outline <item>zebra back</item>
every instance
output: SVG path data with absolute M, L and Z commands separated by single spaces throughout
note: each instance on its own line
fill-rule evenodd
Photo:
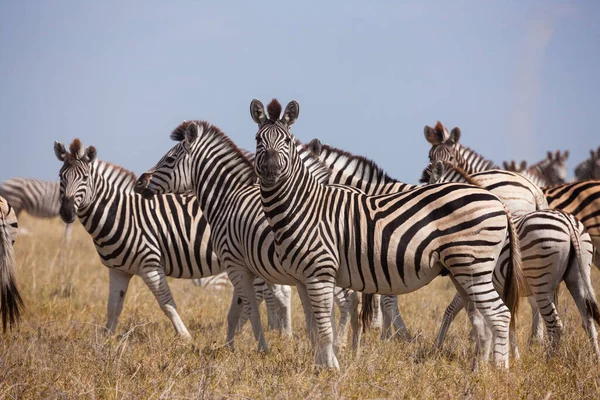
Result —
M 590 235 L 597 249 L 600 248 L 600 180 L 588 180 L 542 188 L 548 202 L 550 208 L 560 210 L 574 215 L 577 219 L 581 221 Z
M 566 165 L 566 161 L 569 155 L 568 150 L 562 153 L 558 150 L 556 153 L 548 152 L 546 158 L 528 167 L 526 162 L 522 161 L 518 167 L 514 161 L 509 162 L 504 162 L 504 169 L 520 173 L 532 181 L 532 182 L 541 187 L 565 183 L 567 174 Z
M 420 183 L 426 183 L 431 184 L 445 182 L 463 182 L 472 184 L 489 190 L 501 199 L 506 205 L 513 215 L 521 215 L 532 211 L 546 209 L 548 208 L 548 204 L 541 189 L 525 177 L 517 173 L 501 170 L 489 170 L 469 175 L 459 167 L 455 167 L 452 163 L 441 161 L 435 163 L 429 164 L 423 172 Z

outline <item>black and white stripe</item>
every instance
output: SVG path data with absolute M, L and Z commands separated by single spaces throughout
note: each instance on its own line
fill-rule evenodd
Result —
M 477 318 L 477 310 L 481 313 L 481 326 L 489 325 L 494 335 L 494 358 L 498 366 L 508 368 L 508 338 L 511 313 L 493 286 L 492 275 L 508 233 L 513 258 L 509 285 L 511 304 L 516 304 L 516 295 L 522 282 L 518 242 L 509 214 L 499 199 L 486 190 L 463 184 L 444 184 L 421 187 L 407 192 L 370 196 L 347 186 L 325 185 L 314 176 L 300 157 L 289 129 L 298 117 L 299 103 L 289 102 L 280 120 L 281 107 L 275 100 L 270 104 L 268 114 L 257 99 L 251 103 L 251 116 L 258 125 L 255 168 L 260 180 L 261 204 L 275 235 L 278 254 L 287 271 L 306 285 L 312 310 L 315 316 L 320 339 L 316 364 L 337 368 L 338 364 L 332 348 L 333 337 L 330 320 L 334 284 L 367 293 L 396 294 L 411 292 L 427 284 L 446 267 L 461 294 L 469 301 L 470 316 Z

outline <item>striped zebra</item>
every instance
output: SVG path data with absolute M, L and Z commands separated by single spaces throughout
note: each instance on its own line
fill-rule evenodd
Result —
M 537 185 L 541 187 L 546 186 L 565 183 L 567 175 L 566 164 L 566 160 L 570 152 L 566 151 L 562 153 L 558 150 L 555 154 L 548 152 L 546 158 L 539 162 L 528 167 L 526 161 L 522 161 L 518 166 L 514 160 L 510 162 L 503 162 L 504 169 L 522 174 L 530 179 Z
M 308 290 L 280 264 L 275 245 L 275 238 L 263 212 L 260 201 L 260 192 L 253 164 L 219 128 L 204 121 L 184 121 L 171 133 L 171 138 L 178 142 L 156 165 L 138 178 L 135 190 L 149 199 L 158 194 L 193 190 L 210 225 L 213 248 L 223 266 L 227 271 L 245 309 L 250 315 L 250 320 L 259 350 L 267 351 L 268 347 L 262 329 L 256 300 L 252 294 L 254 277 L 260 277 L 267 281 L 284 285 L 296 285 L 303 304 L 309 338 L 314 341 L 316 324 L 308 307 Z M 227 343 L 232 347 L 238 315 L 233 315 L 230 309 L 228 320 Z M 303 144 L 296 142 L 295 146 L 308 162 L 320 167 Z M 352 318 L 353 344 L 358 347 L 360 333 L 358 318 Z M 328 177 L 323 173 L 321 179 L 325 181 Z M 356 302 L 357 294 L 352 292 Z
M 268 114 L 260 101 L 252 100 L 250 107 L 251 116 L 257 124 L 255 169 L 260 181 L 261 204 L 274 233 L 278 255 L 287 270 L 306 286 L 319 333 L 317 365 L 340 368 L 332 346 L 333 339 L 330 317 L 334 284 L 367 293 L 395 294 L 408 293 L 424 286 L 447 268 L 456 287 L 469 302 L 469 309 L 474 327 L 490 326 L 494 339 L 494 361 L 498 367 L 508 368 L 508 341 L 511 310 L 515 310 L 523 280 L 520 268 L 519 243 L 507 208 L 488 191 L 466 184 L 449 184 L 429 185 L 406 192 L 372 196 L 347 186 L 325 184 L 311 172 L 293 144 L 294 138 L 288 129 L 298 118 L 299 106 L 294 100 L 288 104 L 281 118 L 281 106 L 275 99 L 268 105 Z M 511 247 L 511 267 L 503 301 L 493 285 L 492 274 L 507 236 Z M 485 350 L 478 347 L 476 354 L 486 356 Z M 323 171 L 330 172 L 323 163 Z
M 593 263 L 600 269 L 600 181 L 584 181 L 541 188 L 550 208 L 560 210 L 572 214 L 582 223 L 589 234 L 596 250 Z M 436 130 L 425 126 L 425 135 L 428 142 L 432 144 L 429 154 L 430 161 L 448 161 L 455 165 L 460 162 L 463 170 L 469 175 L 497 168 L 493 163 L 470 149 L 459 144 L 460 131 L 455 128 L 455 136 L 447 138 L 443 131 L 443 127 L 438 122 L 439 128 L 436 124 Z
M 18 223 L 15 209 L 9 203 L 6 199 L 0 196 L 0 313 L 2 317 L 2 321 L 3 331 L 6 332 L 7 327 L 14 328 L 18 323 L 24 306 L 23 301 L 17 286 L 14 269 L 15 269 L 15 263 L 13 251 L 14 242 L 16 241 L 18 229 Z
M 56 142 L 54 148 L 56 156 L 63 164 L 60 170 L 61 216 L 65 222 L 71 223 L 78 217 L 85 229 L 91 235 L 102 264 L 109 268 L 109 296 L 107 308 L 108 315 L 106 329 L 113 334 L 116 328 L 131 277 L 136 274 L 142 278 L 173 325 L 177 333 L 183 338 L 190 338 L 190 334 L 179 316 L 167 282 L 166 276 L 183 279 L 199 278 L 217 275 L 225 271 L 218 261 L 210 237 L 210 228 L 199 207 L 195 197 L 191 194 L 158 196 L 149 201 L 144 199 L 133 191 L 136 179 L 133 173 L 113 164 L 96 159 L 96 149 L 92 146 L 84 148 L 79 140 L 75 138 L 68 152 L 63 144 Z M 282 320 L 288 317 L 289 297 L 281 297 L 280 311 Z M 232 308 L 239 309 L 237 298 L 234 293 Z M 285 320 L 284 326 L 288 326 L 291 321 Z
M 530 298 L 533 319 L 531 341 L 541 341 L 543 334 L 540 320 L 540 311 L 545 321 L 552 349 L 556 349 L 559 343 L 562 326 L 557 311 L 555 294 L 558 290 L 558 285 L 564 280 L 582 316 L 584 327 L 589 336 L 597 357 L 600 358 L 594 321 L 600 324 L 600 314 L 590 279 L 590 268 L 593 252 L 593 247 L 589 234 L 585 232 L 583 224 L 570 214 L 556 210 L 541 210 L 532 208 L 530 212 L 521 213 L 513 218 L 519 235 L 524 275 L 529 286 L 524 295 L 534 296 L 535 300 Z M 515 173 L 513 178 L 508 171 L 491 170 L 469 176 L 461 169 L 448 162 L 438 161 L 434 164 L 429 164 L 423 173 L 420 183 L 434 184 L 444 182 L 466 182 L 488 189 L 509 205 L 518 192 L 503 191 L 501 186 L 492 182 L 494 175 L 498 181 L 504 180 L 516 182 L 524 178 Z M 437 345 L 440 349 L 451 322 L 464 305 L 461 298 L 457 295 L 445 312 L 443 322 L 438 336 Z M 500 290 L 504 287 L 508 257 L 505 250 L 493 275 L 495 287 Z
M 424 133 L 426 139 L 432 146 L 429 152 L 430 161 L 434 162 L 439 160 L 453 162 L 456 160 L 462 160 L 464 169 L 468 174 L 493 169 L 500 169 L 497 165 L 481 156 L 471 149 L 459 143 L 461 135 L 460 129 L 456 127 L 448 134 L 446 128 L 438 121 L 434 127 L 425 126 Z M 528 168 L 525 172 L 520 172 L 535 184 L 541 187 L 553 184 L 564 183 L 566 179 L 566 170 L 565 161 L 568 156 L 568 151 L 562 154 L 558 150 L 555 155 L 549 152 L 547 158 Z
M 590 157 L 582 162 L 576 166 L 575 171 L 575 178 L 577 181 L 590 180 L 596 180 L 600 179 L 600 147 L 596 150 L 590 150 Z
M 29 178 L 18 177 L 9 179 L 4 182 L 0 185 L 0 195 L 9 201 L 15 210 L 18 217 L 22 211 L 26 211 L 30 215 L 37 218 L 53 218 L 59 216 L 60 203 L 59 199 L 60 191 L 60 181 L 45 181 Z M 64 264 L 65 251 L 70 239 L 72 224 L 65 224 L 64 239 L 63 247 L 60 254 L 61 258 L 61 264 Z M 21 228 L 21 233 L 28 232 L 23 228 Z

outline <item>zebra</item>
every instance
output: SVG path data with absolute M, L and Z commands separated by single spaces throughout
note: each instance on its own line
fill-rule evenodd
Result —
M 583 181 L 581 182 L 569 183 L 541 188 L 548 203 L 549 208 L 556 209 L 572 214 L 582 223 L 589 234 L 596 249 L 593 264 L 600 269 L 600 181 Z M 453 129 L 454 136 L 445 134 L 439 122 L 435 129 L 425 126 L 425 137 L 432 146 L 429 152 L 430 162 L 441 161 L 448 161 L 455 165 L 460 162 L 463 170 L 470 175 L 476 173 L 498 168 L 490 161 L 470 149 L 459 144 L 460 132 L 457 128 Z
M 426 125 L 424 129 L 424 134 L 426 139 L 432 146 L 429 152 L 430 161 L 434 162 L 439 160 L 453 162 L 457 159 L 463 160 L 463 169 L 469 174 L 482 171 L 494 169 L 500 169 L 497 165 L 481 156 L 471 149 L 460 144 L 461 131 L 457 126 L 448 134 L 446 128 L 438 121 L 433 128 Z M 539 186 L 545 186 L 560 183 L 564 183 L 566 179 L 566 167 L 564 162 L 569 155 L 568 151 L 562 154 L 558 150 L 555 156 L 549 151 L 547 158 L 532 166 L 522 173 L 535 184 Z
M 15 263 L 13 251 L 13 246 L 16 240 L 18 231 L 18 222 L 16 212 L 6 199 L 0 196 L 0 312 L 2 319 L 3 332 L 6 332 L 7 327 L 13 328 L 17 325 L 20 319 L 24 306 L 22 298 L 16 282 L 15 271 Z
M 569 154 L 568 150 L 563 153 L 558 151 L 554 154 L 549 151 L 545 159 L 527 168 L 527 162 L 522 160 L 518 167 L 516 163 L 513 159 L 511 162 L 503 162 L 504 169 L 520 173 L 527 177 L 541 187 L 546 186 L 565 183 L 567 175 L 566 162 Z
M 0 186 L 0 195 L 9 201 L 15 210 L 17 218 L 23 210 L 33 217 L 46 219 L 49 218 L 54 218 L 59 216 L 60 203 L 59 199 L 60 185 L 60 181 L 45 181 L 31 178 L 15 177 L 4 181 Z M 71 232 L 71 225 L 66 223 L 64 234 L 64 246 L 68 244 Z M 25 234 L 27 231 L 21 227 L 20 233 Z
M 594 321 L 600 324 L 600 314 L 590 279 L 590 269 L 593 247 L 589 234 L 585 232 L 583 224 L 570 214 L 557 210 L 535 210 L 513 217 L 519 235 L 524 274 L 528 284 L 527 296 L 535 295 L 535 301 L 530 296 L 530 303 L 533 311 L 532 334 L 530 341 L 540 341 L 543 335 L 540 323 L 540 309 L 545 320 L 550 339 L 551 348 L 555 351 L 559 342 L 562 326 L 556 310 L 556 294 L 560 283 L 564 280 L 577 305 L 596 355 L 600 360 L 600 353 L 597 342 L 597 334 Z M 489 179 L 493 176 L 498 176 L 500 180 L 511 173 L 500 170 L 491 170 L 469 176 L 460 169 L 447 162 L 438 161 L 427 166 L 422 175 L 420 182 L 431 184 L 443 182 L 466 182 L 488 189 L 502 199 L 514 200 L 514 194 L 501 191 L 502 186 L 489 184 Z M 441 348 L 446 333 L 453 319 L 463 306 L 462 300 L 457 295 L 446 310 L 437 341 L 437 347 Z M 505 270 L 507 266 L 507 258 L 504 252 L 494 273 L 494 283 L 500 290 L 504 285 Z
M 331 294 L 335 284 L 367 293 L 396 294 L 411 292 L 427 284 L 439 274 L 444 267 L 449 270 L 451 278 L 463 296 L 468 299 L 473 325 L 481 329 L 487 324 L 493 331 L 495 365 L 508 369 L 508 336 L 512 310 L 514 311 L 523 281 L 520 267 L 519 244 L 509 212 L 496 196 L 485 190 L 469 185 L 451 183 L 425 186 L 406 192 L 372 196 L 348 186 L 328 185 L 306 166 L 293 143 L 294 138 L 289 129 L 299 115 L 299 104 L 295 101 L 290 102 L 280 118 L 282 107 L 275 99 L 268 105 L 268 114 L 261 102 L 255 99 L 250 104 L 251 117 L 257 125 L 255 169 L 260 181 L 261 204 L 274 233 L 278 255 L 285 269 L 306 285 L 319 333 L 316 364 L 327 367 L 340 368 L 332 348 L 332 329 L 329 316 L 332 305 Z M 511 270 L 503 301 L 493 286 L 491 275 L 508 235 L 511 251 Z M 486 356 L 478 346 L 477 354 Z M 326 174 L 331 172 L 322 164 Z
M 111 333 L 115 332 L 122 309 L 130 280 L 133 275 L 140 276 L 153 294 L 165 314 L 170 320 L 178 335 L 185 340 L 191 337 L 178 313 L 167 282 L 166 276 L 183 279 L 197 278 L 217 275 L 225 271 L 217 259 L 210 237 L 210 228 L 194 196 L 190 194 L 157 196 L 149 202 L 133 191 L 136 179 L 133 173 L 109 162 L 98 160 L 95 146 L 84 147 L 79 139 L 74 139 L 68 152 L 63 143 L 55 142 L 54 147 L 55 155 L 63 164 L 60 170 L 60 216 L 66 223 L 72 223 L 77 216 L 92 238 L 101 261 L 109 270 L 109 293 L 106 329 Z M 289 330 L 289 298 L 289 292 L 287 297 L 280 296 L 280 311 L 284 329 Z M 235 293 L 231 307 L 239 308 Z
M 576 166 L 575 171 L 575 177 L 577 181 L 600 179 L 600 147 L 596 150 L 590 150 L 590 158 L 585 160 Z
M 296 286 L 303 305 L 309 337 L 314 343 L 316 325 L 308 308 L 308 292 L 305 286 L 281 266 L 276 251 L 275 238 L 262 210 L 260 200 L 260 192 L 253 164 L 244 154 L 219 128 L 204 121 L 195 120 L 182 122 L 171 134 L 171 139 L 178 142 L 157 164 L 139 177 L 134 190 L 149 199 L 158 194 L 193 190 L 202 210 L 210 225 L 213 248 L 237 291 L 245 310 L 249 312 L 250 320 L 259 351 L 269 351 L 263 334 L 256 300 L 251 294 L 253 277 L 260 277 L 269 282 Z M 236 324 L 239 319 L 239 309 L 229 310 L 226 343 L 232 348 Z M 351 319 L 353 347 L 357 348 L 360 338 L 359 320 L 354 315 Z M 300 141 L 294 144 L 308 161 L 320 167 L 309 155 L 310 151 Z M 353 304 L 358 304 L 358 295 L 352 291 Z M 327 176 L 323 173 L 319 179 L 326 180 Z

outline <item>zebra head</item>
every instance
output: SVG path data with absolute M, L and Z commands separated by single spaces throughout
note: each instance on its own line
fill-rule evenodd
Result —
M 185 121 L 175 129 L 170 138 L 179 142 L 162 157 L 155 166 L 140 176 L 136 182 L 134 191 L 141 194 L 146 198 L 150 198 L 156 194 L 173 193 L 185 193 L 193 189 L 191 176 L 192 168 L 191 164 L 192 160 L 191 153 L 201 140 L 197 140 L 203 133 L 204 125 L 195 121 Z
M 438 121 L 434 128 L 425 125 L 424 132 L 425 138 L 432 146 L 429 152 L 429 158 L 431 162 L 442 161 L 447 161 L 453 163 L 455 162 L 458 155 L 458 143 L 460 139 L 461 133 L 460 129 L 457 127 L 453 128 L 449 135 L 444 126 Z
M 293 151 L 295 147 L 295 139 L 290 131 L 290 126 L 297 120 L 299 113 L 299 104 L 295 101 L 291 101 L 286 107 L 281 119 L 281 104 L 274 98 L 267 107 L 268 117 L 263 105 L 259 100 L 255 99 L 250 103 L 250 112 L 253 120 L 257 123 L 259 128 L 256 137 L 255 172 L 265 186 L 272 186 L 291 175 Z
M 60 195 L 59 199 L 61 204 L 59 214 L 65 223 L 72 223 L 75 219 L 78 210 L 86 207 L 90 204 L 94 190 L 93 176 L 91 172 L 91 165 L 95 161 L 97 153 L 94 146 L 84 147 L 79 139 L 75 139 L 71 144 L 68 153 L 63 143 L 54 142 L 54 152 L 59 161 L 64 162 L 59 172 L 60 184 Z
M 566 182 L 567 178 L 567 174 L 566 161 L 569 155 L 569 151 L 567 150 L 561 153 L 559 149 L 554 154 L 548 150 L 546 159 L 540 163 L 541 170 L 543 174 L 546 179 L 553 184 L 561 184 Z

